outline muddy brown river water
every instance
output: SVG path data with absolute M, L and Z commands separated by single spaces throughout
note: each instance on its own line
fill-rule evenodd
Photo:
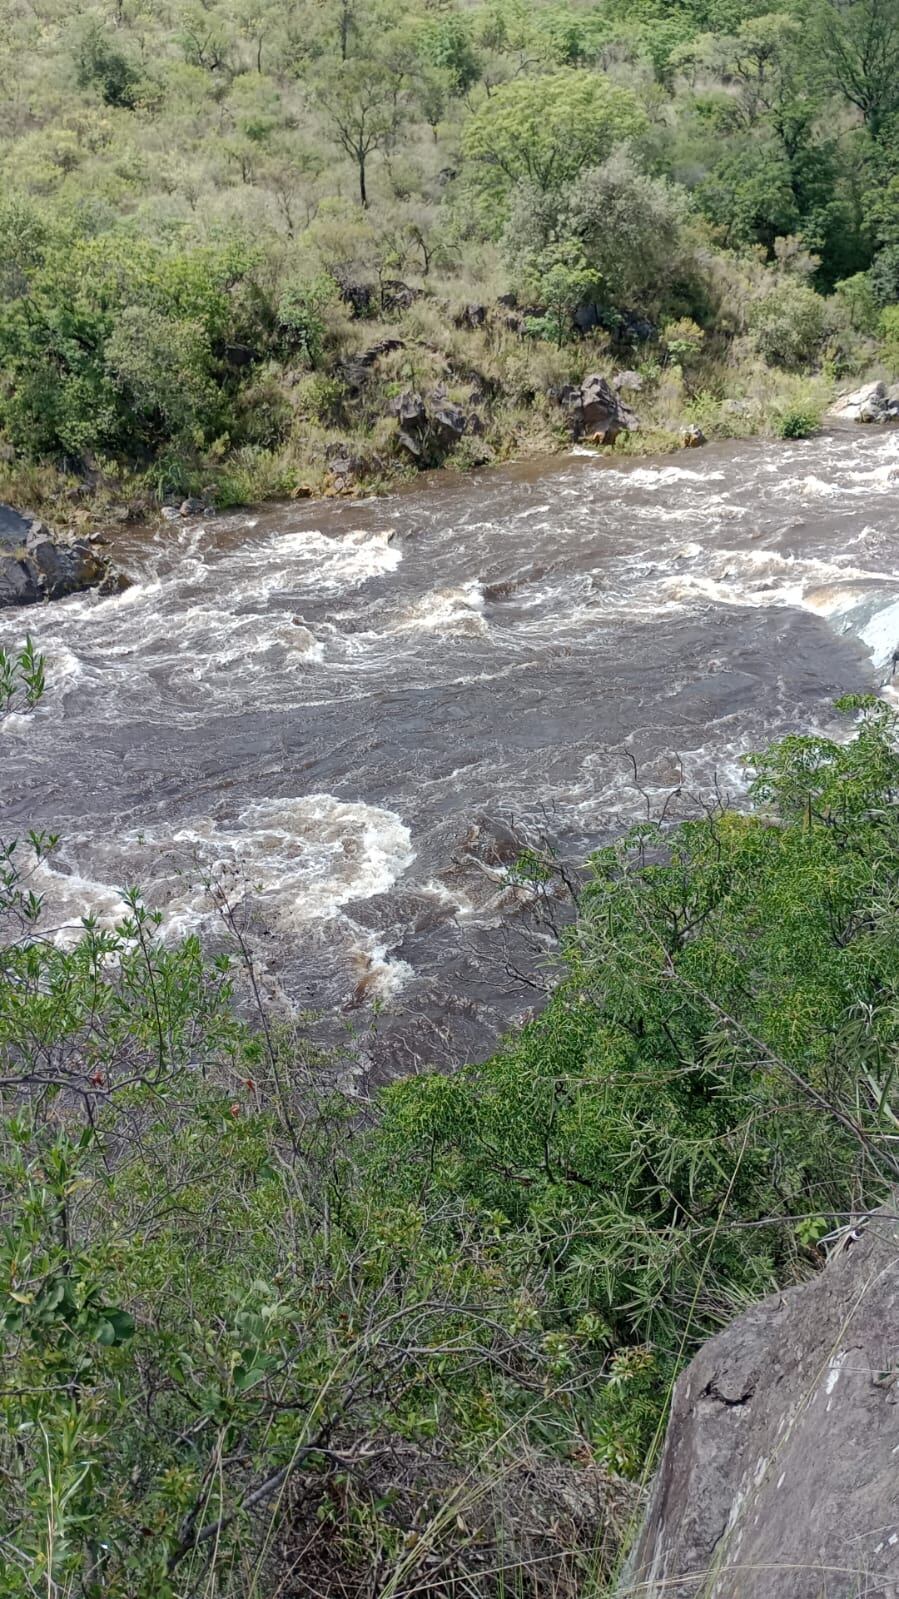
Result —
M 222 872 L 243 898 L 269 982 L 286 1003 L 341 1013 L 377 997 L 385 1008 L 379 1070 L 408 1070 L 421 1061 L 477 1055 L 533 997 L 508 970 L 506 938 L 518 905 L 504 873 L 483 844 L 512 821 L 576 860 L 679 786 L 684 809 L 715 784 L 739 796 L 742 753 L 790 730 L 834 727 L 833 698 L 883 685 L 899 635 L 899 431 L 852 430 L 793 444 L 738 443 L 656 461 L 602 461 L 585 456 L 453 479 L 435 477 L 389 499 L 276 506 L 120 537 L 114 555 L 136 581 L 120 598 L 79 597 L 0 620 L 0 643 L 16 643 L 28 625 L 47 658 L 48 695 L 35 716 L 1 723 L 0 828 L 52 827 L 64 842 L 40 883 L 52 924 L 67 938 L 87 909 L 106 919 L 119 914 L 123 884 L 141 882 L 170 932 L 212 928 L 208 875 Z

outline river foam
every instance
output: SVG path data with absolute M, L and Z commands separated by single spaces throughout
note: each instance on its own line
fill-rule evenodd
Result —
M 882 685 L 899 639 L 898 435 L 861 431 L 802 442 L 737 444 L 662 462 L 586 458 L 421 483 L 384 501 L 293 504 L 116 535 L 115 558 L 135 580 L 120 597 L 79 596 L 30 612 L 25 620 L 47 660 L 48 693 L 36 715 L 4 720 L 2 794 L 5 833 L 43 826 L 63 835 L 58 859 L 42 870 L 49 920 L 73 937 L 85 911 L 112 922 L 121 914 L 123 884 L 140 882 L 169 936 L 197 929 L 214 936 L 217 897 L 238 903 L 262 967 L 297 1006 L 332 1010 L 388 1001 L 427 1039 L 405 1049 L 404 1066 L 478 1052 L 533 996 L 513 974 L 541 967 L 546 949 L 513 943 L 527 908 L 505 862 L 480 861 L 466 840 L 523 830 L 573 863 L 637 817 L 694 813 L 715 787 L 740 801 L 744 752 L 797 728 L 842 732 L 832 701 Z M 0 617 L 0 643 L 21 643 L 23 617 Z

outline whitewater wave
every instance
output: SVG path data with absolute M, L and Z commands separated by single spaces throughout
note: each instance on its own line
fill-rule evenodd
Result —
M 485 597 L 481 582 L 473 580 L 459 586 L 431 592 L 415 603 L 393 622 L 388 630 L 394 634 L 420 633 L 440 634 L 447 636 L 485 636 L 489 630 L 484 614 Z
M 193 818 L 174 830 L 153 826 L 125 833 L 118 843 L 68 841 L 65 860 L 40 864 L 40 890 L 46 896 L 49 919 L 56 925 L 76 928 L 85 914 L 95 915 L 105 927 L 120 919 L 126 910 L 117 883 L 145 879 L 153 905 L 163 912 L 163 934 L 174 939 L 197 929 L 216 915 L 216 901 L 251 899 L 271 926 L 284 931 L 337 918 L 345 905 L 386 892 L 415 858 L 409 829 L 395 812 L 327 794 L 313 794 L 302 798 L 264 799 L 248 803 L 229 822 L 210 816 Z M 81 866 L 82 854 L 90 856 L 90 868 Z

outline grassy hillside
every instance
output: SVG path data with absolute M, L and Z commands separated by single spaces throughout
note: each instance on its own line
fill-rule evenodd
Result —
M 83 485 L 138 502 L 197 492 L 227 504 L 257 496 L 376 485 L 440 460 L 461 466 L 559 446 L 567 434 L 558 389 L 588 372 L 637 369 L 642 430 L 629 447 L 671 445 L 691 423 L 714 435 L 808 429 L 837 381 L 866 370 L 895 377 L 899 348 L 899 30 L 896 0 L 614 0 L 592 5 L 434 0 L 117 0 L 73 6 L 60 0 L 3 0 L 0 21 L 0 493 L 68 505 Z M 396 404 L 410 390 L 461 411 L 464 427 L 433 426 L 417 456 L 400 441 Z

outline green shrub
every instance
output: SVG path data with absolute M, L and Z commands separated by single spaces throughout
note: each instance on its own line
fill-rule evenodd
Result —
M 878 331 L 878 306 L 870 274 L 866 272 L 859 272 L 835 285 L 835 294 L 838 300 L 846 309 L 853 329 L 859 333 L 874 334 Z
M 337 285 L 329 275 L 321 275 L 311 280 L 289 283 L 282 292 L 277 309 L 277 317 L 288 351 L 296 352 L 305 363 L 312 367 L 318 366 L 324 353 L 326 333 L 325 311 L 339 299 Z
M 785 277 L 750 308 L 749 322 L 756 348 L 761 356 L 772 365 L 795 369 L 809 366 L 819 352 L 825 331 L 825 305 L 820 296 L 796 279 Z
M 884 342 L 884 349 L 885 357 L 893 373 L 899 373 L 899 305 L 885 307 L 881 314 L 880 321 L 881 332 Z
M 68 243 L 53 240 L 29 275 L 27 290 L 0 307 L 0 363 L 8 380 L 0 392 L 0 422 L 14 445 L 29 455 L 81 459 L 87 454 L 107 454 L 131 461 L 174 445 L 187 454 L 212 441 L 229 423 L 230 397 L 239 386 L 247 364 L 231 365 L 230 350 L 261 349 L 267 337 L 267 306 L 253 283 L 254 255 L 233 246 L 189 251 L 169 250 L 114 234 Z
M 820 410 L 797 407 L 784 410 L 776 417 L 776 429 L 778 436 L 786 440 L 805 438 L 817 430 L 822 422 Z
M 719 813 L 669 831 L 646 823 L 593 857 L 567 950 L 569 974 L 540 1018 L 513 1037 L 493 1061 L 446 1078 L 418 1077 L 390 1088 L 377 1156 L 403 1193 L 465 1200 L 505 1220 L 510 1255 L 551 1257 L 560 1325 L 575 1328 L 589 1309 L 595 1338 L 611 1359 L 650 1346 L 654 1360 L 638 1367 L 634 1409 L 612 1410 L 612 1396 L 600 1387 L 585 1423 L 594 1446 L 615 1462 L 644 1457 L 680 1356 L 742 1304 L 803 1273 L 809 1258 L 796 1219 L 839 1214 L 859 1183 L 876 1204 L 897 1168 L 890 1150 L 899 965 L 899 761 L 896 720 L 884 705 L 872 702 L 852 743 L 793 737 L 754 759 L 756 814 Z M 859 1097 L 859 1082 L 871 1069 L 875 1079 Z

